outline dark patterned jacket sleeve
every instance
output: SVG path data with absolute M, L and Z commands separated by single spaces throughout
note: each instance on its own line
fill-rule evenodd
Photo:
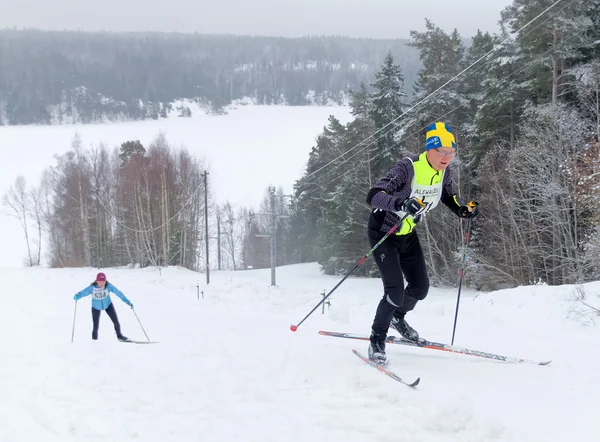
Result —
M 406 186 L 411 182 L 414 171 L 411 163 L 409 159 L 405 158 L 401 160 L 383 177 L 369 190 L 367 197 L 367 202 L 373 209 L 377 209 L 394 212 L 398 210 L 397 205 L 399 201 L 403 201 L 407 197 L 410 192 L 410 186 Z M 402 195 L 404 193 L 408 194 L 403 199 Z M 408 192 L 401 191 L 407 187 Z
M 441 200 L 453 213 L 458 214 L 458 210 L 462 203 L 454 191 L 454 187 L 452 175 L 452 170 L 448 168 L 444 176 L 442 196 L 441 195 Z

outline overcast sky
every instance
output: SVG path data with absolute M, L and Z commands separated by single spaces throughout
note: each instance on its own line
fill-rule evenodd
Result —
M 478 29 L 496 32 L 500 11 L 512 1 L 510 0 L 231 0 L 0 0 L 0 28 L 19 28 L 66 29 L 122 31 L 143 31 L 147 30 L 278 36 L 337 35 L 364 37 L 399 38 L 408 37 L 410 29 L 423 30 L 424 18 L 428 18 L 447 32 L 457 28 L 463 37 L 471 37 Z

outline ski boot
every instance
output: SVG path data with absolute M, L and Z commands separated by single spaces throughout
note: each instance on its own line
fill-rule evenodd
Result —
M 418 332 L 409 325 L 407 323 L 404 318 L 405 314 L 394 314 L 390 323 L 390 326 L 400 334 L 404 338 L 410 341 L 418 342 L 420 338 Z
M 379 334 L 372 332 L 370 339 L 370 343 L 368 351 L 368 358 L 378 364 L 385 365 L 387 361 L 387 358 L 385 350 L 385 344 L 386 334 Z

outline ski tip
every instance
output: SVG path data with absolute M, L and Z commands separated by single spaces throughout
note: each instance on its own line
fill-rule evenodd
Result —
M 539 365 L 544 366 L 549 365 L 552 361 L 550 360 L 548 361 L 540 362 Z
M 410 387 L 415 387 L 419 385 L 420 381 L 420 377 L 416 379 L 413 383 L 407 385 Z
M 296 326 L 298 325 L 290 325 L 290 329 L 292 332 L 296 332 L 298 327 Z

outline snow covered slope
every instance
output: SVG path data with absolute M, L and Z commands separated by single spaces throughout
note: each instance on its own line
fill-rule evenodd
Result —
M 105 269 L 109 279 L 131 299 L 150 338 L 161 342 L 153 346 L 117 343 L 108 315 L 101 315 L 100 341 L 91 342 L 90 298 L 78 301 L 74 344 L 70 343 L 75 303 L 71 297 L 95 278 L 96 269 L 40 269 L 0 270 L 3 291 L 2 302 L 0 380 L 0 441 L 234 441 L 339 442 L 468 441 L 597 441 L 600 435 L 594 422 L 599 410 L 600 387 L 598 373 L 600 335 L 598 327 L 582 325 L 571 310 L 578 305 L 568 300 L 577 287 L 528 287 L 492 293 L 463 292 L 455 344 L 480 350 L 533 359 L 553 359 L 551 366 L 516 365 L 401 346 L 388 346 L 391 368 L 404 378 L 422 377 L 416 390 L 397 383 L 364 364 L 350 352 L 353 347 L 366 351 L 366 342 L 318 336 L 319 328 L 367 334 L 381 291 L 378 279 L 349 278 L 333 295 L 331 307 L 322 315 L 320 309 L 293 334 L 288 326 L 299 321 L 340 278 L 320 275 L 315 264 L 277 268 L 278 288 L 269 288 L 270 270 L 211 273 L 211 285 L 205 286 L 205 275 L 179 269 Z M 430 295 L 406 319 L 428 339 L 450 341 L 457 290 L 431 289 Z M 124 333 L 133 339 L 146 339 L 132 311 L 113 295 Z M 585 286 L 590 303 L 600 291 L 600 283 Z M 197 284 L 205 297 L 197 300 Z

